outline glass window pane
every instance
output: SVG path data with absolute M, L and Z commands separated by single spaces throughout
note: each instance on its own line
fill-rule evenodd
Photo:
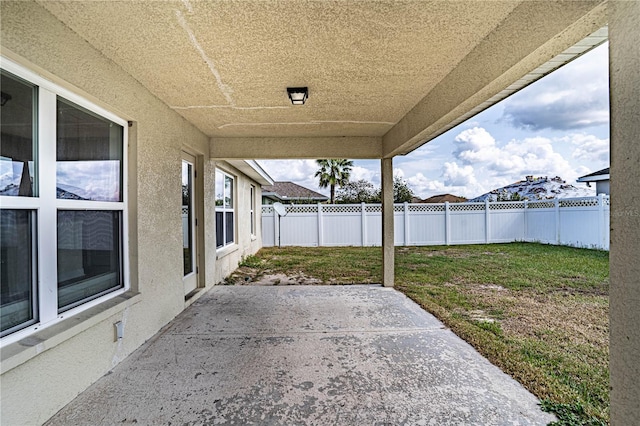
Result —
M 223 206 L 224 202 L 223 203 L 224 197 L 224 175 L 220 172 L 216 170 L 215 177 L 215 205 L 218 207 Z
M 60 210 L 57 215 L 57 254 L 58 276 L 58 306 L 60 310 L 69 309 L 81 303 L 98 297 L 116 289 L 123 287 L 121 237 L 121 211 L 64 211 Z
M 224 246 L 224 216 L 223 212 L 217 211 L 216 214 L 216 247 L 219 248 Z
M 34 245 L 35 233 L 34 229 L 35 217 L 35 212 L 30 210 L 1 210 L 0 215 L 0 227 L 1 267 L 0 320 L 2 335 L 35 322 L 37 316 L 35 306 L 36 263 Z
M 34 196 L 35 152 L 35 123 L 37 88 L 2 70 L 0 83 L 2 111 L 0 115 L 0 127 L 1 131 L 0 148 L 0 195 L 7 196 Z
M 234 242 L 234 213 L 232 212 L 225 212 L 225 244 L 228 244 Z
M 255 188 L 252 184 L 252 186 L 250 186 L 250 231 L 251 235 L 255 235 Z
M 230 176 L 225 176 L 224 199 L 226 208 L 233 208 L 233 180 Z
M 186 275 L 194 271 L 193 250 L 193 238 L 192 226 L 193 219 L 192 202 L 193 182 L 192 184 L 193 166 L 189 163 L 182 160 L 182 210 L 183 238 L 183 253 L 184 275 Z
M 57 198 L 62 199 L 107 201 L 122 201 L 123 133 L 123 127 L 58 97 L 57 106 L 57 152 L 56 175 Z

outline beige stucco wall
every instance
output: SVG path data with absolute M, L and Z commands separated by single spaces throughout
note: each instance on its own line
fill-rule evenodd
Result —
M 219 161 L 214 163 L 216 167 L 234 177 L 236 209 L 236 234 L 235 238 L 236 244 L 217 250 L 216 255 L 217 259 L 213 273 L 213 283 L 220 283 L 232 272 L 236 269 L 238 264 L 243 258 L 256 253 L 262 246 L 262 237 L 260 213 L 261 209 L 261 192 L 260 185 L 247 177 L 228 163 Z M 256 189 L 255 197 L 256 230 L 256 235 L 251 235 L 250 214 L 250 188 L 253 184 Z M 210 243 L 210 247 L 215 247 L 215 239 Z
M 248 199 L 250 179 L 229 168 L 237 177 L 238 209 L 238 249 L 217 260 L 215 246 L 214 181 L 215 163 L 209 160 L 209 139 L 146 90 L 143 86 L 34 2 L 2 2 L 0 8 L 2 54 L 133 123 L 129 130 L 129 242 L 132 289 L 130 294 L 38 332 L 39 344 L 28 346 L 15 344 L 3 347 L 1 386 L 1 425 L 41 424 L 89 385 L 106 373 L 183 310 L 187 304 L 201 295 L 202 291 L 185 303 L 182 276 L 181 170 L 181 152 L 185 150 L 197 156 L 200 169 L 199 177 L 203 229 L 201 235 L 201 286 L 211 287 L 235 268 L 239 259 L 258 250 L 261 243 L 259 229 L 254 240 L 249 234 Z M 113 323 L 124 322 L 124 338 L 115 343 Z M 255 184 L 259 200 L 261 185 Z
M 611 1 L 609 7 L 611 142 L 611 231 L 610 254 L 610 335 L 611 425 L 640 425 L 640 187 L 638 183 L 638 173 L 640 166 L 640 59 L 638 23 L 640 19 L 640 1 Z

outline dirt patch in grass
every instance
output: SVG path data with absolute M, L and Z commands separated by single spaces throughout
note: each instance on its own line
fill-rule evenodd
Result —
M 321 280 L 307 275 L 301 271 L 285 273 L 274 272 L 257 268 L 242 266 L 232 273 L 225 281 L 225 285 L 245 285 L 262 286 L 285 285 L 319 285 L 326 284 Z
M 529 290 L 511 290 L 498 285 L 488 284 L 471 284 L 457 285 L 449 283 L 448 285 L 456 287 L 458 291 L 475 301 L 474 305 L 483 307 L 482 312 L 495 312 L 493 320 L 499 320 L 502 328 L 507 335 L 526 337 L 538 337 L 552 331 L 556 333 L 561 332 L 572 344 L 592 344 L 602 348 L 608 348 L 608 318 L 609 312 L 608 297 L 592 292 L 576 291 L 564 289 L 560 291 L 545 293 Z M 469 310 L 469 316 L 478 316 L 476 310 Z

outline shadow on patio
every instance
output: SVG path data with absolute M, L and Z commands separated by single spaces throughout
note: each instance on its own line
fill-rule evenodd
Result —
M 400 292 L 374 285 L 288 287 L 216 286 L 134 353 L 50 419 L 48 425 L 93 424 L 385 424 L 521 424 L 546 424 L 554 418 L 538 409 L 537 399 Z

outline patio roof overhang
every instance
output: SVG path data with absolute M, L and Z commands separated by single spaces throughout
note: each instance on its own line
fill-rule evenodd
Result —
M 149 89 L 156 96 L 211 138 L 211 158 L 223 159 L 270 158 L 387 158 L 408 153 L 461 121 L 496 102 L 606 39 L 606 33 L 579 48 L 575 44 L 606 24 L 606 8 L 604 0 L 530 2 L 526 1 L 468 2 L 416 1 L 336 2 L 268 2 L 253 0 L 238 2 L 171 1 L 101 2 L 70 2 L 46 0 L 41 5 Z M 287 96 L 286 87 L 308 86 L 309 98 L 304 106 L 293 106 Z

